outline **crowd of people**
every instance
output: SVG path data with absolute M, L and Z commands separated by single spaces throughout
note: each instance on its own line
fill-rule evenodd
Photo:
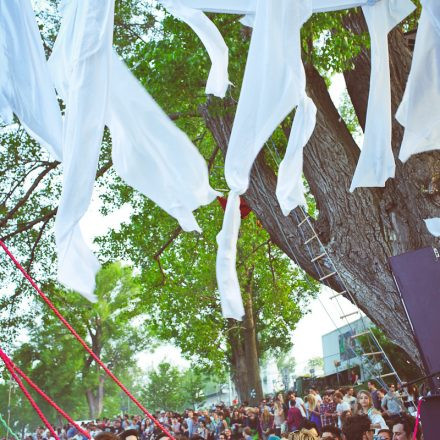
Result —
M 292 391 L 263 399 L 258 406 L 250 406 L 247 402 L 230 407 L 221 403 L 208 409 L 195 411 L 190 409 L 181 414 L 163 410 L 156 414 L 157 421 L 163 426 L 178 440 L 312 440 L 320 439 L 343 440 L 411 440 L 416 420 L 412 414 L 417 404 L 418 396 L 413 388 L 401 388 L 396 390 L 394 384 L 389 384 L 388 389 L 377 389 L 375 383 L 368 382 L 369 391 L 361 390 L 356 393 L 352 387 L 336 390 L 326 390 L 320 394 L 315 388 L 310 388 L 307 395 L 302 398 Z M 127 416 L 105 419 L 82 424 L 95 440 L 164 440 L 167 436 L 148 418 L 137 415 Z M 57 429 L 61 440 L 86 440 L 72 425 Z M 50 440 L 44 429 L 39 428 L 35 434 L 25 440 Z M 416 437 L 422 440 L 421 428 Z

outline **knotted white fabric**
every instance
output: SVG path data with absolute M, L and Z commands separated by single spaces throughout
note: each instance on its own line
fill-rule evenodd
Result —
M 64 285 L 81 293 L 90 300 L 94 300 L 95 275 L 100 265 L 83 240 L 78 223 L 86 211 L 91 197 L 104 125 L 108 126 L 112 135 L 113 161 L 116 171 L 126 182 L 146 195 L 179 221 L 185 231 L 200 230 L 192 211 L 200 206 L 211 202 L 218 194 L 209 185 L 208 173 L 205 161 L 188 137 L 175 126 L 150 96 L 112 49 L 113 2 L 73 0 L 65 4 L 62 25 L 50 61 L 50 65 L 57 88 L 66 103 L 66 118 L 64 143 L 65 153 L 63 192 L 56 223 L 56 230 L 59 264 L 58 278 Z
M 396 119 L 406 128 L 400 150 L 399 159 L 404 162 L 413 154 L 429 151 L 440 148 L 440 25 L 440 2 L 436 0 L 422 0 L 423 7 L 418 27 L 411 69 L 403 99 L 396 114 Z
M 8 0 L 0 2 L 0 117 L 7 123 L 12 123 L 13 113 L 17 116 L 23 126 L 32 137 L 43 145 L 56 160 L 61 160 L 62 155 L 61 148 L 62 119 L 54 88 L 51 82 L 39 30 L 29 0 Z
M 85 243 L 78 223 L 87 210 L 92 194 L 104 127 L 109 91 L 113 32 L 114 0 L 71 0 L 63 3 L 63 17 L 61 27 L 49 61 L 56 87 L 66 106 L 63 136 L 63 188 L 55 225 L 55 231 L 58 255 L 58 280 L 67 287 L 77 291 L 90 300 L 95 302 L 95 276 L 100 267 L 99 262 Z
M 231 190 L 222 228 L 218 238 L 217 277 L 225 317 L 241 319 L 243 315 L 242 300 L 235 267 L 235 256 L 240 218 L 238 195 L 243 194 L 248 187 L 250 172 L 254 161 L 264 144 L 276 128 L 295 106 L 300 105 L 299 112 L 300 118 L 292 130 L 291 136 L 294 140 L 289 146 L 288 157 L 297 156 L 302 152 L 302 148 L 313 130 L 315 112 L 314 105 L 305 95 L 305 75 L 301 59 L 300 36 L 300 28 L 312 13 L 311 0 L 294 1 L 284 0 L 273 2 L 258 0 L 252 37 L 239 101 L 225 162 L 225 176 Z M 280 177 L 279 192 L 286 210 L 290 208 L 292 201 L 297 197 L 295 189 L 301 191 L 302 187 L 298 185 L 297 176 L 288 176 L 288 165 L 283 163 L 283 170 Z M 298 133 L 297 129 L 304 129 L 304 133 Z
M 223 98 L 229 85 L 228 74 L 228 48 L 217 28 L 209 18 L 201 11 L 184 5 L 181 0 L 161 0 L 161 2 L 173 16 L 183 21 L 189 25 L 199 37 L 207 50 L 212 63 L 206 86 L 206 93 L 211 94 Z
M 387 179 L 395 175 L 395 162 L 391 144 L 392 132 L 391 107 L 391 95 L 388 40 L 388 33 L 416 8 L 410 0 L 382 0 L 373 5 L 364 5 L 362 9 L 369 29 L 371 44 L 371 67 L 370 88 L 363 146 L 353 179 L 351 184 L 350 191 L 354 191 L 357 187 L 383 187 Z

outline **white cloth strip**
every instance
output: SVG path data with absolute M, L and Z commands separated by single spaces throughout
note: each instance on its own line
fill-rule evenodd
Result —
M 223 222 L 223 226 L 221 231 L 217 236 L 218 250 L 216 262 L 216 270 L 218 286 L 220 293 L 222 311 L 224 318 L 232 318 L 237 320 L 241 320 L 245 314 L 244 310 L 236 268 L 236 250 L 239 231 L 241 222 L 240 211 L 240 196 L 232 190 L 229 194 Z
M 436 237 L 440 237 L 440 218 L 430 218 L 424 220 L 427 228 L 430 233 Z
M 220 194 L 210 187 L 206 162 L 188 138 L 168 117 L 150 96 L 142 85 L 131 73 L 125 64 L 113 52 L 112 61 L 110 100 L 106 121 L 112 135 L 113 161 L 116 171 L 124 181 L 148 197 L 176 219 L 185 231 L 201 231 L 192 212 L 199 207 L 210 203 Z
M 29 0 L 7 0 L 0 2 L 0 117 L 7 123 L 11 123 L 13 113 L 17 116 L 23 126 L 30 135 L 47 149 L 53 158 L 60 161 L 62 156 L 61 138 L 62 134 L 62 121 L 61 114 L 54 88 L 51 81 L 41 38 L 35 18 Z
M 202 10 L 206 12 L 223 13 L 246 15 L 255 13 L 258 0 L 181 0 L 183 4 L 191 8 Z M 356 1 L 352 0 L 313 0 L 312 3 L 313 12 L 326 12 L 362 6 L 369 4 L 370 5 L 383 0 L 360 0 Z
M 65 7 L 61 29 L 50 61 L 50 65 L 57 88 L 66 101 L 66 135 L 68 126 L 71 131 L 71 143 L 66 139 L 65 144 L 68 151 L 63 191 L 56 227 L 59 263 L 58 279 L 66 286 L 81 293 L 90 300 L 94 300 L 95 276 L 100 264 L 84 243 L 78 224 L 90 202 L 104 124 L 108 125 L 112 136 L 113 162 L 117 173 L 129 184 L 146 195 L 177 220 L 185 231 L 200 230 L 192 211 L 205 204 L 209 203 L 219 194 L 210 187 L 206 163 L 196 148 L 184 133 L 177 128 L 154 101 L 112 49 L 111 39 L 113 11 L 107 10 L 99 14 L 101 24 L 106 30 L 92 26 L 88 29 L 96 38 L 93 44 L 90 40 L 86 40 L 82 25 L 88 23 L 89 14 L 79 8 L 86 5 L 79 0 L 71 0 Z M 70 75 L 74 66 L 74 71 L 81 69 L 77 76 Z M 77 125 L 73 125 L 73 116 L 77 119 Z M 93 100 L 84 108 L 87 99 Z M 88 114 L 89 108 L 93 113 L 93 118 Z M 80 48 L 75 37 L 80 38 Z M 79 140 L 87 134 L 89 138 Z M 82 145 L 89 150 L 83 152 Z
M 352 191 L 359 187 L 383 187 L 387 179 L 394 176 L 395 170 L 395 162 L 391 144 L 392 132 L 391 105 L 391 91 L 388 44 L 388 33 L 415 9 L 415 5 L 409 0 L 382 0 L 376 4 L 362 8 L 369 30 L 371 42 L 371 66 L 370 89 L 363 146 L 350 189 Z
M 65 286 L 80 293 L 91 301 L 97 301 L 94 294 L 96 274 L 100 267 L 99 262 L 85 243 L 78 223 L 88 209 L 92 195 L 105 121 L 106 109 L 108 104 L 113 32 L 114 0 L 71 0 L 63 4 L 63 17 L 61 27 L 49 62 L 58 92 L 65 102 L 66 108 L 63 136 L 63 188 L 55 224 L 55 231 L 58 255 L 58 279 Z
M 440 32 L 440 3 L 436 0 L 422 0 L 423 9 L 419 21 L 411 69 L 404 96 L 396 115 L 397 120 L 406 128 L 400 150 L 399 159 L 404 162 L 412 155 L 440 148 Z
M 289 215 L 292 210 L 299 206 L 307 206 L 303 181 L 303 150 L 314 130 L 316 122 L 316 106 L 310 98 L 305 96 L 303 100 L 299 105 L 296 112 L 285 156 L 280 164 L 278 175 L 276 193 L 282 211 L 285 216 Z
M 229 304 L 235 304 L 237 308 L 242 306 L 241 295 L 235 267 L 231 266 L 231 260 L 235 261 L 236 239 L 230 232 L 235 230 L 236 222 L 235 209 L 230 208 L 230 204 L 236 205 L 238 196 L 248 189 L 250 171 L 256 157 L 266 141 L 281 122 L 295 107 L 306 100 L 305 87 L 305 74 L 301 58 L 300 31 L 303 24 L 312 13 L 310 0 L 295 2 L 291 0 L 280 0 L 276 2 L 258 0 L 254 27 L 241 91 L 225 162 L 225 178 L 231 190 L 219 241 L 218 262 L 229 261 L 217 265 L 217 278 L 222 302 L 226 297 Z M 292 144 L 287 156 L 291 157 L 302 153 L 302 140 L 306 142 L 314 126 L 314 105 L 310 104 L 305 111 L 300 111 L 304 122 L 298 121 L 292 133 L 294 137 L 299 136 Z M 296 179 L 284 172 L 281 178 L 280 193 L 288 199 L 295 190 L 297 183 Z M 306 135 L 296 132 L 301 128 L 306 129 Z M 241 314 L 241 309 L 237 309 L 235 316 Z M 229 253 L 234 252 L 233 259 Z M 284 204 L 289 205 L 290 200 Z M 310 120 L 305 121 L 308 116 Z
M 204 13 L 199 10 L 184 5 L 181 0 L 161 0 L 161 2 L 172 15 L 188 24 L 200 38 L 210 57 L 212 64 L 206 86 L 206 93 L 211 94 L 223 98 L 229 85 L 228 72 L 228 63 L 229 59 L 228 52 L 228 48 L 216 26 Z

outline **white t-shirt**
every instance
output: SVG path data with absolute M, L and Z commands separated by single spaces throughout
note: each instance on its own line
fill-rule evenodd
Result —
M 303 417 L 306 417 L 306 414 L 304 408 L 304 402 L 302 398 L 298 397 L 296 397 L 296 402 L 295 406 L 299 409 Z
M 341 430 L 342 426 L 342 423 L 340 415 L 345 411 L 351 410 L 351 409 L 350 405 L 346 402 L 342 401 L 341 403 L 337 404 L 336 409 L 337 414 L 338 412 L 338 426 Z

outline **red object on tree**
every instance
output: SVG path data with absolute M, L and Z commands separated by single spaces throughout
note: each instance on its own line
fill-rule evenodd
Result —
M 245 218 L 249 215 L 252 210 L 246 202 L 241 196 L 240 198 L 240 213 L 241 219 Z M 227 203 L 227 199 L 226 197 L 218 196 L 217 198 L 224 211 L 226 208 Z

